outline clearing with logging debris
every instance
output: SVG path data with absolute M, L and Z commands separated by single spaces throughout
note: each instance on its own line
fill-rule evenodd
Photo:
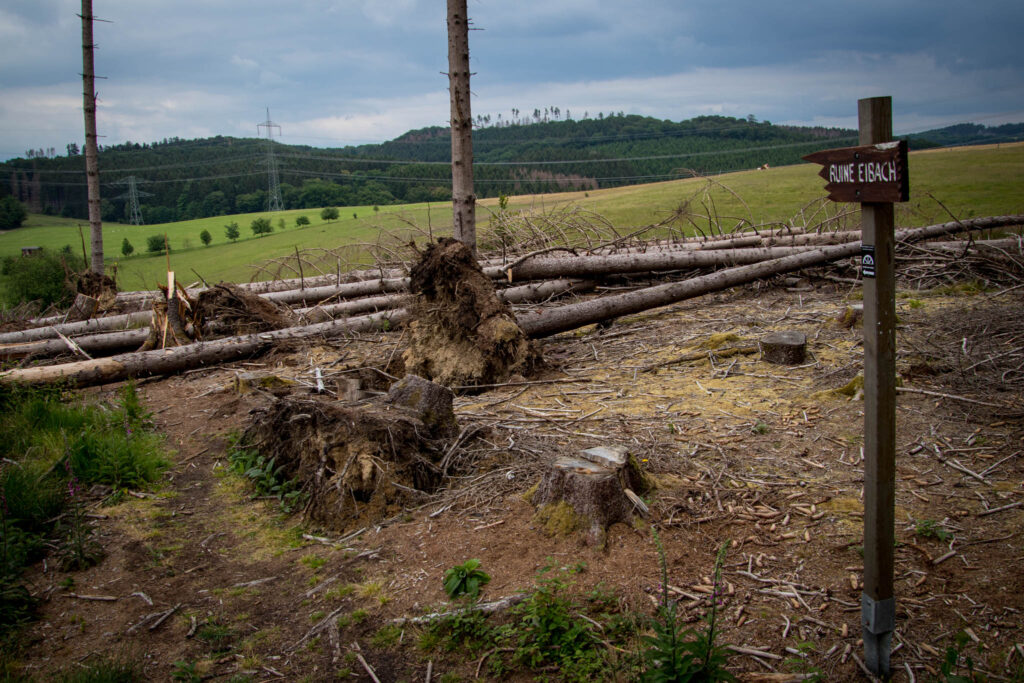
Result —
M 142 382 L 139 390 L 174 455 L 161 488 L 110 506 L 97 497 L 89 510 L 108 557 L 96 567 L 68 574 L 39 563 L 28 575 L 33 592 L 45 598 L 40 618 L 26 627 L 25 672 L 36 677 L 118 651 L 143 663 L 147 677 L 157 681 L 187 671 L 218 680 L 333 680 L 346 676 L 384 681 L 565 678 L 635 679 L 643 666 L 637 633 L 646 633 L 662 595 L 662 573 L 652 527 L 664 546 L 668 590 L 684 626 L 706 631 L 703 619 L 717 598 L 717 643 L 729 646 L 727 668 L 743 680 L 859 680 L 862 404 L 857 392 L 862 356 L 855 284 L 820 270 L 798 279 L 775 278 L 540 340 L 541 368 L 455 397 L 456 431 L 420 451 L 410 446 L 417 429 L 391 430 L 396 458 L 380 450 L 354 454 L 360 485 L 337 488 L 351 506 L 378 500 L 372 512 L 330 525 L 283 511 L 277 493 L 300 509 L 303 497 L 268 491 L 254 500 L 251 479 L 231 473 L 232 454 L 259 468 L 258 455 L 239 456 L 235 439 L 246 430 L 259 441 L 303 431 L 302 466 L 314 471 L 329 442 L 309 440 L 307 418 L 319 404 L 339 422 L 385 392 L 400 371 L 407 342 L 401 331 L 354 333 L 327 341 L 299 340 L 257 358 Z M 1024 293 L 1010 284 L 979 286 L 975 271 L 948 277 L 969 260 L 933 255 L 903 264 L 898 314 L 896 629 L 892 664 L 897 681 L 940 677 L 947 646 L 993 678 L 1019 676 L 1024 664 L 1024 537 L 1024 412 L 1020 404 L 1024 355 Z M 656 488 L 643 496 L 650 514 L 610 526 L 603 548 L 587 545 L 570 523 L 547 525 L 527 499 L 553 457 L 613 443 L 627 447 Z M 527 593 L 526 603 L 440 630 L 410 619 L 449 609 L 443 574 L 473 558 L 489 576 L 481 601 Z M 806 334 L 808 358 L 797 367 L 762 361 L 756 342 L 776 330 Z M 526 630 L 523 615 L 541 615 L 566 617 L 543 632 Z M 553 657 L 568 633 L 579 646 L 577 659 Z M 713 573 L 717 550 L 728 542 L 717 592 Z M 327 392 L 314 394 L 318 368 Z M 114 387 L 86 390 L 102 398 Z

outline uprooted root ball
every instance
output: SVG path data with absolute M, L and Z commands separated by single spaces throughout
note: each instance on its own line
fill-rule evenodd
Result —
M 275 401 L 268 407 L 253 412 L 251 425 L 244 434 L 242 443 L 256 445 L 264 456 L 273 457 L 286 479 L 296 479 L 309 496 L 305 512 L 310 519 L 337 531 L 377 522 L 400 513 L 403 508 L 423 500 L 438 488 L 443 478 L 438 464 L 448 443 L 442 438 L 432 438 L 434 432 L 407 408 L 381 403 L 351 407 L 320 399 L 287 397 Z
M 247 334 L 289 327 L 297 323 L 297 316 L 288 307 L 271 301 L 228 283 L 221 283 L 200 293 L 195 308 L 195 317 L 207 337 L 213 334 Z
M 420 261 L 411 271 L 411 289 L 416 295 L 410 332 L 410 345 L 404 356 L 407 370 L 449 386 L 487 384 L 505 381 L 514 374 L 525 374 L 538 362 L 539 354 L 517 323 L 511 309 L 497 297 L 493 283 L 482 271 L 468 248 L 457 240 L 443 238 L 435 244 L 429 245 Z

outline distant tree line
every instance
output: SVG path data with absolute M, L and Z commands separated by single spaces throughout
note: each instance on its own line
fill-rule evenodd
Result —
M 601 188 L 657 181 L 694 173 L 708 174 L 734 170 L 799 163 L 802 156 L 818 149 L 856 144 L 856 131 L 833 128 L 780 126 L 758 119 L 706 116 L 679 122 L 613 112 L 592 117 L 586 111 L 578 118 L 554 105 L 525 113 L 513 108 L 511 117 L 480 115 L 474 137 L 476 190 L 479 197 Z M 142 222 L 149 224 L 267 210 L 266 139 L 217 137 L 194 140 L 167 139 L 147 144 L 130 142 L 101 148 L 100 164 L 103 189 L 102 214 L 105 221 L 125 221 L 128 209 L 124 186 L 113 183 L 132 174 L 140 179 Z M 416 129 L 386 143 L 331 149 L 274 143 L 284 208 L 294 209 L 450 201 L 450 136 L 446 127 Z M 25 157 L 0 164 L 0 196 L 10 195 L 31 211 L 85 219 L 86 191 L 82 158 L 76 144 L 69 143 L 65 155 L 55 156 L 55 149 L 30 151 Z M 971 140 L 1024 139 L 1024 123 L 990 128 L 968 124 L 912 136 L 912 147 L 957 144 Z

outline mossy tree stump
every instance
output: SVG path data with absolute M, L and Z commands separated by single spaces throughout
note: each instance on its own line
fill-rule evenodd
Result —
M 765 336 L 760 342 L 760 346 L 763 360 L 780 365 L 800 365 L 806 358 L 806 336 L 803 332 L 791 331 L 779 331 Z
M 532 496 L 531 502 L 538 508 L 537 519 L 549 533 L 571 533 L 582 528 L 587 545 L 604 547 L 608 527 L 617 522 L 632 523 L 634 504 L 626 494 L 627 489 L 636 494 L 646 492 L 651 486 L 624 446 L 588 448 L 574 456 L 559 457 L 550 466 Z

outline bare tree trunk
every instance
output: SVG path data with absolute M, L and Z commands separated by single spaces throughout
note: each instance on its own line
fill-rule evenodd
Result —
M 103 248 L 97 136 L 93 28 L 92 0 L 82 0 L 81 18 L 82 22 L 83 88 L 83 104 L 85 131 L 85 154 L 87 182 L 88 211 L 90 224 L 91 244 L 91 271 L 102 276 L 104 272 L 104 257 Z
M 472 119 L 470 101 L 470 78 L 467 6 L 466 0 L 447 0 L 448 19 L 449 73 L 451 112 L 451 131 L 453 198 L 453 236 L 468 246 L 472 252 L 476 253 L 475 202 L 473 172 Z

